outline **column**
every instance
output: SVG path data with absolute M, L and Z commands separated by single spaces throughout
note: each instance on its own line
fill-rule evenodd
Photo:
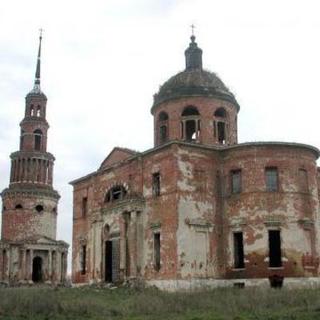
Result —
M 47 280 L 51 282 L 52 282 L 52 250 L 49 250 L 48 253 L 48 278 Z
M 10 178 L 10 182 L 14 181 L 13 180 L 14 168 L 14 162 L 15 164 L 14 160 L 11 160 L 11 167 Z
M 21 280 L 25 280 L 26 278 L 26 268 L 27 270 L 26 265 L 26 251 L 27 250 L 23 249 L 22 254 L 22 266 L 21 264 L 22 271 L 22 275 Z
M 32 278 L 33 264 L 33 251 L 31 248 L 29 251 L 29 265 L 28 276 L 28 280 L 32 282 Z
M 56 281 L 59 283 L 61 279 L 60 261 L 61 259 L 61 252 L 57 251 L 56 252 L 56 265 L 55 269 L 56 275 Z
M 131 213 L 130 223 L 128 227 L 129 227 L 129 245 L 130 265 L 130 277 L 136 277 L 137 273 L 137 214 L 134 210 Z
M 51 160 L 49 163 L 49 177 L 48 182 L 50 185 L 54 182 L 52 181 L 53 179 L 53 163 Z
M 10 281 L 11 261 L 10 262 L 11 258 L 11 249 L 9 246 L 6 251 L 6 279 L 9 283 Z
M 126 244 L 125 225 L 124 219 L 123 215 L 120 219 L 119 217 L 120 223 L 120 280 L 124 280 L 126 267 Z
M 143 241 L 143 232 L 142 217 L 141 212 L 137 212 L 137 235 L 137 276 L 141 276 L 142 262 Z

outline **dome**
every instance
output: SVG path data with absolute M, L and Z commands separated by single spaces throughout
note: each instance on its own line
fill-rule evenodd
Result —
M 205 96 L 210 97 L 214 97 L 228 101 L 234 104 L 238 111 L 240 108 L 234 96 L 216 74 L 207 70 L 203 70 L 202 65 L 202 51 L 195 42 L 195 36 L 191 37 L 192 42 L 190 43 L 189 48 L 185 51 L 186 61 L 186 69 L 183 71 L 178 73 L 167 80 L 160 88 L 158 92 L 154 96 L 154 102 L 151 111 L 153 113 L 155 107 L 166 101 L 183 97 Z

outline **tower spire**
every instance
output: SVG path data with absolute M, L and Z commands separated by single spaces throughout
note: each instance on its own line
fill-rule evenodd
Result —
M 40 84 L 40 80 L 41 62 L 41 49 L 42 35 L 43 29 L 40 29 L 39 41 L 39 45 L 38 52 L 36 69 L 35 76 L 34 86 L 32 91 L 34 92 L 32 93 L 41 93 Z

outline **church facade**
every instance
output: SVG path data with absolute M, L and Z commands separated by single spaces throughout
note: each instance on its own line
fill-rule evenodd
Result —
M 259 284 L 278 286 L 293 284 L 319 283 L 319 209 L 320 177 L 316 162 L 319 156 L 319 150 L 311 146 L 297 143 L 271 142 L 237 143 L 237 118 L 240 108 L 234 96 L 215 73 L 204 70 L 202 66 L 202 52 L 192 35 L 190 46 L 185 50 L 186 69 L 167 80 L 155 95 L 151 112 L 154 118 L 154 148 L 141 152 L 115 147 L 96 171 L 71 182 L 74 188 L 72 274 L 72 281 L 77 284 L 100 282 L 115 283 L 138 279 L 167 290 L 225 285 L 241 286 Z
M 56 231 L 59 195 L 57 191 L 52 188 L 53 176 L 54 156 L 47 151 L 47 133 L 49 125 L 46 119 L 46 110 L 47 98 L 40 88 L 40 60 L 42 35 L 40 39 L 34 87 L 26 96 L 25 113 L 24 117 L 20 124 L 20 150 L 11 154 L 11 170 L 9 187 L 2 191 L 1 195 L 3 204 L 2 213 L 2 225 L 0 247 L 0 282 L 10 285 L 39 283 L 58 284 L 64 283 L 66 279 L 67 267 L 68 244 L 63 241 L 56 241 Z

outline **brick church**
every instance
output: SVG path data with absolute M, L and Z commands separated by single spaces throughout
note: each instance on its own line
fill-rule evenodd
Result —
M 53 189 L 53 168 L 55 157 L 47 151 L 47 133 L 49 125 L 46 119 L 46 110 L 47 98 L 40 88 L 40 61 L 42 36 L 40 35 L 39 47 L 34 86 L 25 99 L 25 112 L 24 117 L 20 124 L 20 150 L 11 154 L 11 170 L 9 187 L 2 191 L 2 225 L 0 247 L 0 282 L 10 285 L 40 283 L 57 284 L 64 283 L 66 279 L 67 266 L 68 244 L 63 241 L 56 241 L 56 231 L 59 195 L 57 191 Z
M 319 205 L 320 179 L 316 161 L 319 156 L 319 150 L 311 146 L 297 143 L 269 142 L 238 143 L 237 118 L 240 108 L 234 96 L 216 74 L 203 69 L 202 52 L 192 34 L 189 46 L 185 51 L 185 70 L 169 78 L 154 96 L 151 112 L 154 119 L 154 147 L 141 153 L 116 146 L 103 161 L 98 170 L 71 182 L 74 189 L 72 280 L 75 284 L 101 282 L 119 283 L 127 280 L 142 279 L 147 283 L 169 290 L 225 285 L 243 286 L 248 285 L 283 286 L 319 283 Z M 10 196 L 22 182 L 18 175 L 12 175 L 10 189 L 3 194 L 8 213 L 14 217 L 19 212 Z M 21 158 L 21 151 L 12 155 L 13 163 Z M 52 196 L 50 200 L 54 204 L 56 198 Z M 32 92 L 28 101 L 35 98 Z M 37 99 L 44 99 L 41 94 Z

